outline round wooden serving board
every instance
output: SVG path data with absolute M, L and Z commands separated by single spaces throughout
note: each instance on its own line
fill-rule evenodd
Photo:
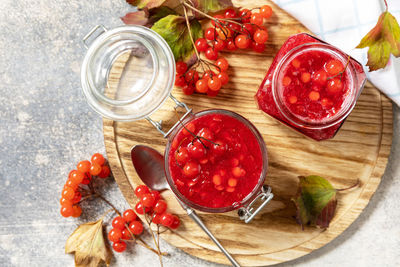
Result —
M 204 109 L 221 108 L 232 110 L 249 119 L 263 135 L 268 148 L 269 168 L 266 181 L 272 188 L 275 197 L 262 213 L 247 225 L 238 219 L 237 212 L 218 214 L 199 213 L 205 223 L 221 242 L 243 266 L 263 266 L 288 261 L 305 255 L 325 245 L 343 232 L 360 214 L 377 188 L 385 169 L 390 150 L 392 134 L 392 103 L 368 82 L 354 109 L 334 139 L 319 142 L 309 139 L 279 123 L 256 108 L 254 96 L 279 48 L 290 35 L 301 32 L 309 32 L 300 23 L 272 3 L 274 15 L 267 23 L 270 35 L 266 51 L 262 55 L 249 51 L 238 51 L 231 53 L 222 53 L 230 63 L 229 74 L 230 80 L 215 99 L 200 95 L 184 96 L 179 88 L 175 88 L 173 92 L 174 96 L 186 103 L 196 112 Z M 125 123 L 104 119 L 104 136 L 107 154 L 114 176 L 123 194 L 133 208 L 136 202 L 132 189 L 141 183 L 131 163 L 130 152 L 131 147 L 138 144 L 148 145 L 163 153 L 166 141 L 146 120 Z M 339 194 L 337 210 L 329 228 L 325 231 L 311 227 L 305 227 L 304 232 L 293 218 L 295 214 L 295 207 L 290 199 L 296 193 L 299 175 L 313 175 L 325 176 L 336 188 L 342 188 L 352 185 L 360 178 L 361 186 L 355 190 Z M 180 216 L 183 225 L 176 231 L 163 233 L 163 238 L 173 245 L 194 256 L 213 262 L 229 264 L 225 257 L 212 242 L 186 214 L 173 197 L 171 192 L 163 192 L 163 197 L 167 199 L 170 211 Z M 151 118 L 156 119 L 163 119 L 165 127 L 171 126 L 175 118 L 172 101 L 168 100 Z M 258 7 L 269 1 L 235 1 L 235 5 L 249 8 Z M 115 68 L 109 84 L 117 84 L 125 62 Z

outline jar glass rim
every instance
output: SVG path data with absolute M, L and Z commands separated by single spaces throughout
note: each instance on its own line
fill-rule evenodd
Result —
M 271 86 L 273 99 L 280 113 L 291 123 L 299 127 L 311 129 L 322 129 L 330 127 L 344 120 L 349 114 L 355 106 L 357 98 L 357 92 L 356 88 L 358 81 L 356 73 L 350 57 L 340 50 L 330 44 L 324 43 L 311 42 L 309 43 L 305 43 L 292 49 L 280 59 L 272 77 Z M 292 61 L 297 56 L 306 51 L 311 51 L 314 50 L 319 50 L 332 55 L 336 58 L 341 60 L 344 63 L 348 62 L 347 70 L 346 71 L 347 75 L 350 79 L 349 92 L 343 104 L 338 113 L 333 116 L 329 119 L 321 122 L 314 122 L 302 119 L 302 118 L 292 113 L 287 107 L 281 93 L 282 88 L 279 85 L 279 79 L 284 67 Z
M 261 189 L 264 184 L 266 177 L 268 165 L 268 157 L 266 145 L 262 136 L 255 126 L 247 119 L 235 112 L 223 109 L 211 109 L 205 110 L 193 114 L 182 121 L 181 127 L 177 127 L 170 136 L 164 152 L 164 167 L 167 181 L 172 191 L 179 199 L 192 208 L 205 212 L 216 213 L 228 212 L 239 208 L 252 201 L 261 190 Z M 238 120 L 248 127 L 255 137 L 259 145 L 261 153 L 263 166 L 257 184 L 249 194 L 242 199 L 239 203 L 235 203 L 230 206 L 215 208 L 200 205 L 187 199 L 176 187 L 171 175 L 169 167 L 169 153 L 173 139 L 176 135 L 183 127 L 183 125 L 195 119 L 208 114 L 222 114 L 227 115 Z

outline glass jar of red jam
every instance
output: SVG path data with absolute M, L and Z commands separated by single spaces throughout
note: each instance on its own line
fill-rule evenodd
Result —
M 366 81 L 366 77 L 361 64 L 337 48 L 318 39 L 308 34 L 302 33 L 290 37 L 283 45 L 274 59 L 272 64 L 256 95 L 258 107 L 266 113 L 307 136 L 319 141 L 334 137 L 346 118 L 353 109 Z
M 248 204 L 260 194 L 265 180 L 267 169 L 267 149 L 262 137 L 255 127 L 248 120 L 236 113 L 225 110 L 206 110 L 192 115 L 184 120 L 176 130 L 170 136 L 165 152 L 165 169 L 167 180 L 172 190 L 179 199 L 192 208 L 206 212 L 225 212 L 240 208 Z

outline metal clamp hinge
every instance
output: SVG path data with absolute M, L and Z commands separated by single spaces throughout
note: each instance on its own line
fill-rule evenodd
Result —
M 274 196 L 270 187 L 266 185 L 263 185 L 261 192 L 256 198 L 252 201 L 247 206 L 239 208 L 238 213 L 240 219 L 245 221 L 245 223 L 249 223 L 264 207 L 264 206 L 268 204 L 273 197 Z M 253 204 L 259 199 L 263 201 L 258 208 L 254 211 Z
M 171 132 L 192 112 L 192 108 L 191 110 L 185 103 L 181 102 L 175 98 L 171 93 L 169 96 L 175 103 L 175 109 L 181 107 L 179 108 L 184 108 L 186 111 L 184 115 L 180 118 L 178 120 L 168 131 L 169 132 L 164 132 L 162 129 L 162 120 L 161 120 L 158 122 L 157 122 L 153 120 L 149 117 L 146 117 L 146 121 L 147 120 L 164 136 L 164 138 L 168 137 Z
M 107 31 L 107 30 L 103 25 L 99 24 L 100 25 L 97 25 L 91 29 L 91 31 L 87 34 L 85 36 L 82 40 L 83 43 L 86 49 L 88 49 L 89 45 L 87 42 L 87 41 L 91 36 L 93 34 L 100 28 L 101 28 L 102 32 L 97 35 L 96 38 L 103 33 Z

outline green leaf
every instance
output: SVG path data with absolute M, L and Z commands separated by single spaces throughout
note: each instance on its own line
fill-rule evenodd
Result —
M 125 24 L 140 25 L 150 27 L 156 22 L 160 19 L 171 14 L 177 14 L 174 10 L 170 8 L 165 6 L 160 6 L 162 7 L 152 9 L 150 10 L 145 9 L 141 11 L 139 11 L 128 13 L 123 17 L 121 17 L 121 19 Z
M 336 198 L 336 194 L 337 190 L 325 179 L 319 176 L 313 176 L 315 175 L 306 177 L 300 176 L 299 187 L 296 197 L 292 199 L 296 205 L 297 211 L 296 219 L 303 229 L 305 225 L 317 225 L 323 228 L 327 228 L 335 213 L 337 201 Z
M 229 0 L 194 0 L 193 3 L 194 6 L 200 10 L 206 13 L 212 12 L 211 13 L 217 12 L 231 6 L 233 6 L 232 2 Z
M 369 47 L 368 54 L 368 59 L 367 66 L 369 66 L 370 71 L 374 71 L 385 67 L 389 60 L 391 53 L 396 57 L 400 57 L 400 28 L 398 23 L 395 17 L 391 15 L 387 10 L 381 14 L 375 27 L 362 39 L 357 48 L 362 48 Z
M 161 19 L 156 22 L 151 29 L 155 31 L 163 37 L 169 45 L 174 55 L 176 60 L 181 59 L 185 61 L 189 59 L 193 54 L 194 50 L 186 23 L 185 18 L 181 16 L 175 15 L 169 15 Z M 202 32 L 201 25 L 195 18 L 190 21 L 190 27 L 193 39 L 195 40 L 202 36 Z
M 136 6 L 140 9 L 144 9 L 145 8 L 150 9 L 158 7 L 162 5 L 166 0 L 126 0 L 126 2 L 134 6 Z

